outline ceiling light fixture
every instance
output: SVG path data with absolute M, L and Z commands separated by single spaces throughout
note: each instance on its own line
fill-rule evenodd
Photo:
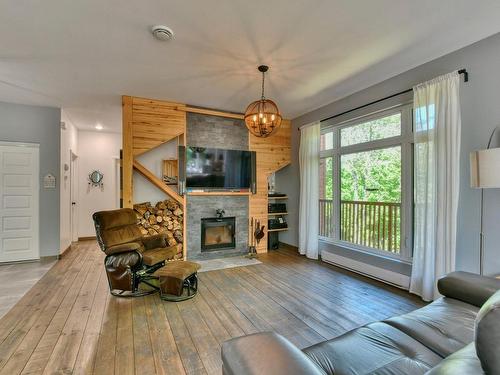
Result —
M 262 80 L 261 99 L 253 102 L 246 109 L 244 117 L 245 123 L 249 131 L 254 135 L 258 137 L 267 137 L 274 133 L 281 123 L 282 117 L 279 111 L 278 107 L 274 101 L 265 98 L 264 92 L 265 74 L 268 71 L 269 67 L 264 65 L 258 66 L 258 71 L 262 73 Z
M 174 35 L 173 30 L 170 28 L 166 26 L 162 25 L 156 25 L 151 28 L 152 35 L 157 39 L 161 41 L 168 41 L 172 39 Z
M 103 128 L 103 126 L 99 123 L 95 125 L 95 129 L 100 130 L 104 129 Z

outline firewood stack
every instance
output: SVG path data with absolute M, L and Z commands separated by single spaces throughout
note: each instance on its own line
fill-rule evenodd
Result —
M 177 259 L 182 258 L 183 240 L 183 209 L 178 203 L 170 199 L 158 202 L 154 207 L 150 202 L 146 202 L 134 205 L 134 210 L 137 217 L 139 227 L 143 235 L 150 236 L 162 233 L 166 233 L 167 239 L 169 246 L 177 246 Z

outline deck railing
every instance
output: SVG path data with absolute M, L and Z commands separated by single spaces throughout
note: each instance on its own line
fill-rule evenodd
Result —
M 340 239 L 355 244 L 396 253 L 400 253 L 401 243 L 401 203 L 356 201 L 341 201 L 340 234 Z M 320 219 L 320 236 L 333 237 L 333 201 L 326 199 L 320 199 L 319 203 Z

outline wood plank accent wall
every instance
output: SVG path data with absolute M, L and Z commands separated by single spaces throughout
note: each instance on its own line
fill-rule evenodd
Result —
M 137 161 L 136 157 L 177 137 L 180 145 L 186 143 L 186 112 L 202 113 L 210 115 L 242 119 L 243 115 L 229 112 L 193 107 L 178 103 L 127 96 L 122 96 L 123 114 L 123 160 L 122 164 L 123 192 L 123 206 L 133 208 L 133 169 L 137 170 L 153 184 L 182 204 L 184 211 L 185 219 L 187 215 L 187 196 L 181 197 L 167 185 L 159 187 L 161 181 Z M 267 138 L 259 138 L 249 135 L 249 150 L 257 152 L 257 194 L 249 196 L 249 214 L 266 226 L 266 235 L 261 241 L 257 250 L 260 254 L 267 251 L 268 194 L 267 181 L 269 175 L 289 164 L 291 160 L 290 151 L 291 122 L 285 119 L 277 133 Z M 184 220 L 184 259 L 186 256 L 187 240 L 186 220 Z
M 266 234 L 257 247 L 257 253 L 267 252 L 268 207 L 268 176 L 291 163 L 291 120 L 283 120 L 281 125 L 276 133 L 266 138 L 259 138 L 249 134 L 249 150 L 257 152 L 257 194 L 249 196 L 249 216 L 259 220 L 266 228 Z
M 133 138 L 133 152 L 135 157 L 177 137 L 184 133 L 186 128 L 186 119 L 185 106 L 181 104 L 155 100 L 139 98 L 133 98 L 132 116 Z
M 139 165 L 133 160 L 138 156 L 184 134 L 186 129 L 186 105 L 177 103 L 127 96 L 122 96 L 123 116 L 123 207 L 133 208 L 133 177 L 134 163 L 136 169 L 155 185 L 158 186 L 158 181 L 150 177 L 154 175 Z M 182 199 L 171 188 L 172 192 L 171 196 L 181 203 Z M 166 194 L 168 189 L 162 189 Z

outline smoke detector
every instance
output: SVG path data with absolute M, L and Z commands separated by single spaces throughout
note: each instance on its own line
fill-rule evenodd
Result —
M 162 41 L 167 41 L 173 38 L 174 34 L 171 28 L 168 27 L 163 25 L 157 25 L 152 27 L 151 31 L 154 37 L 159 40 Z

